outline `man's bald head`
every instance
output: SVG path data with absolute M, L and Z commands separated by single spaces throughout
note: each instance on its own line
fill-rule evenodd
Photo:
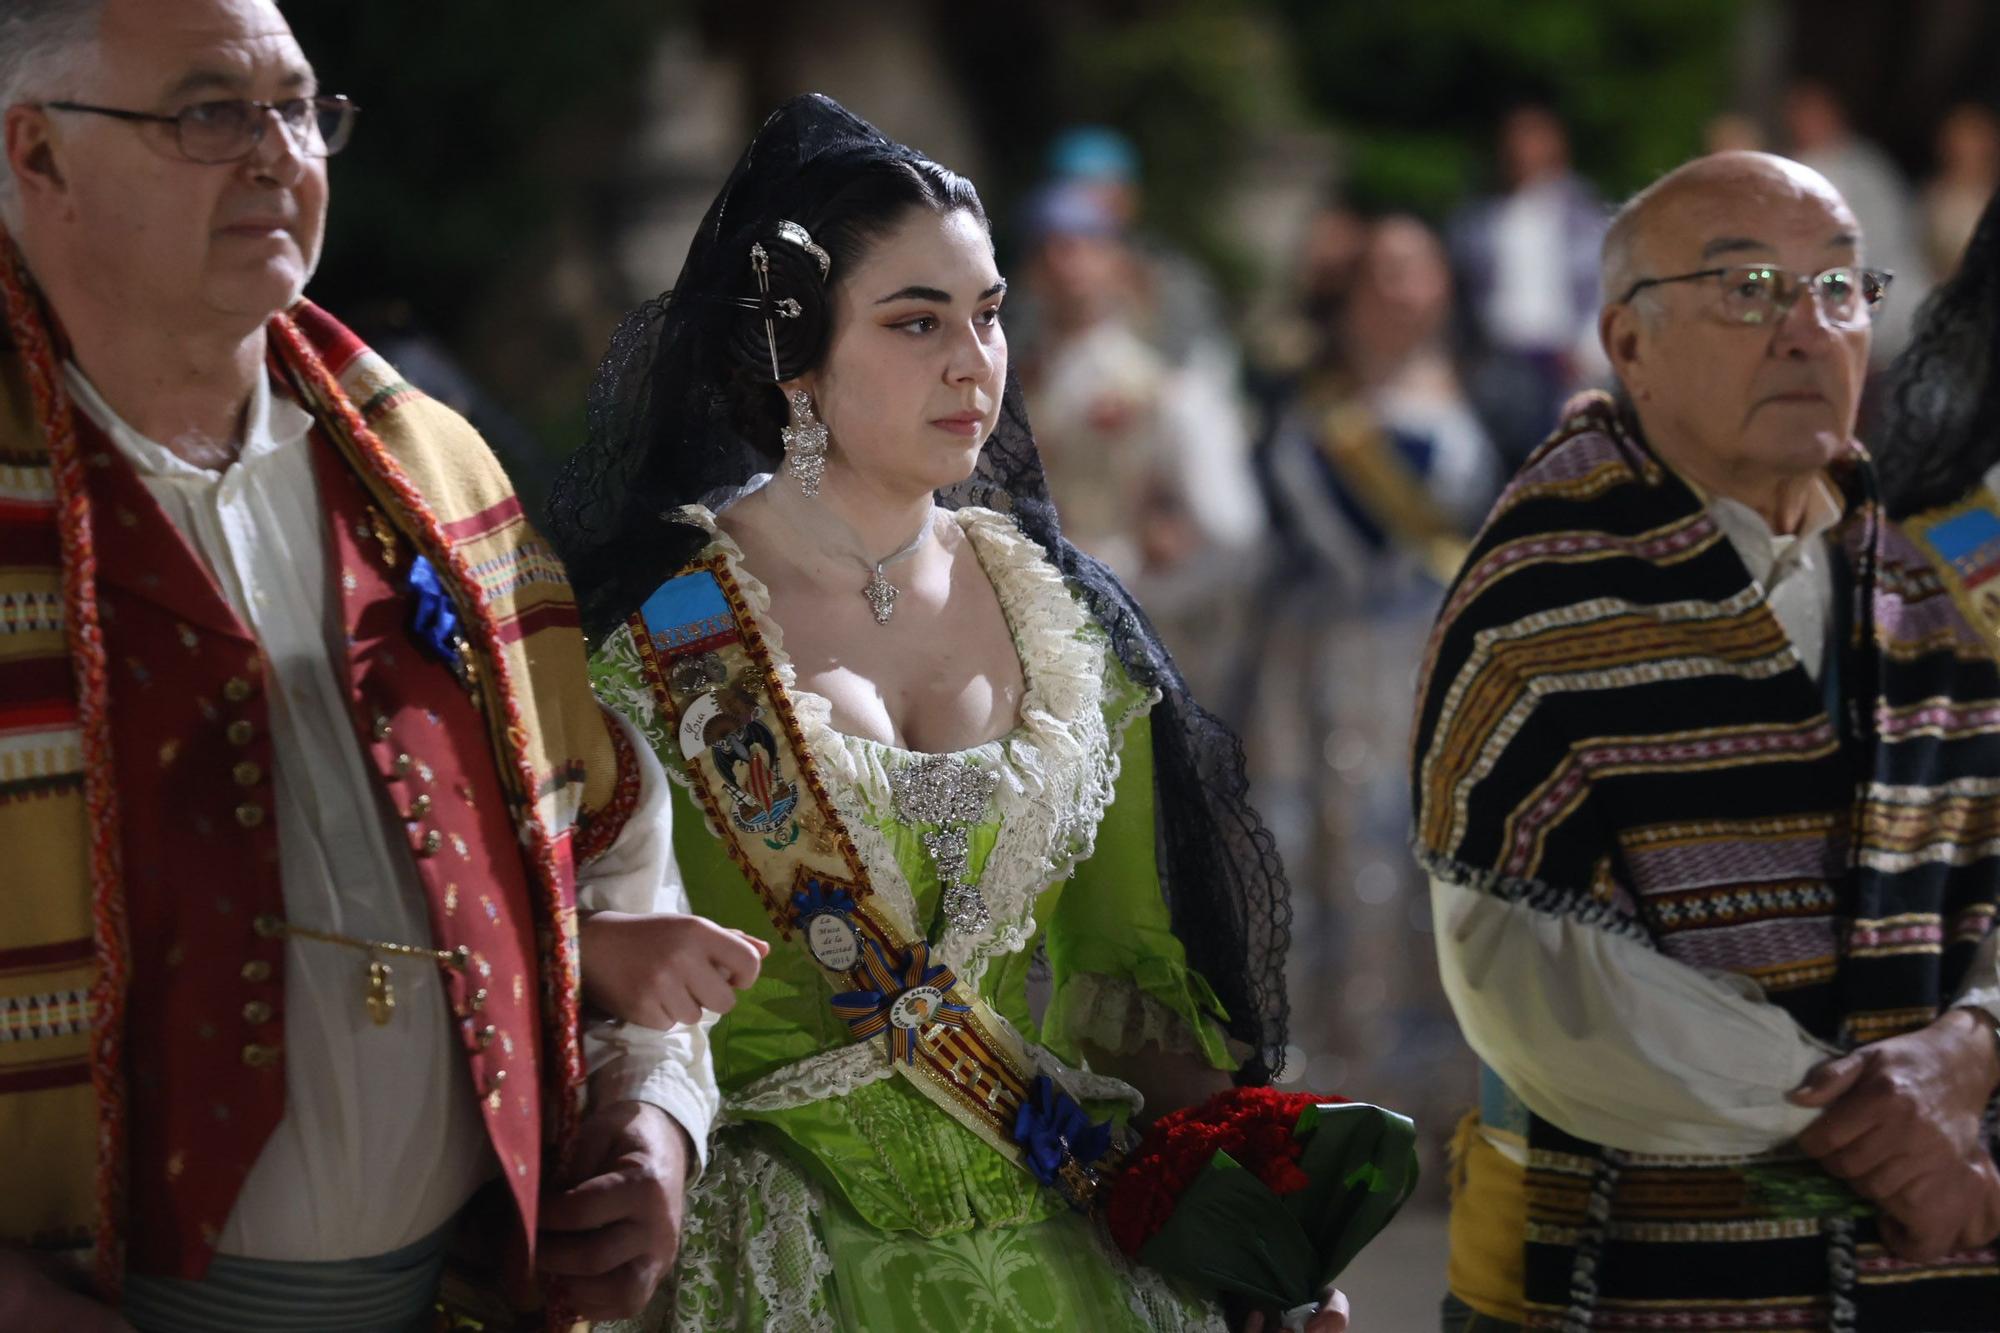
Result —
M 1614 216 L 1603 243 L 1601 267 L 1602 301 L 1608 305 L 1619 301 L 1636 282 L 1681 271 L 1715 258 L 1718 263 L 1754 261 L 1753 246 L 1734 244 L 1759 240 L 1748 227 L 1741 236 L 1727 235 L 1731 219 L 1770 216 L 1769 210 L 1791 211 L 1801 204 L 1821 204 L 1832 221 L 1830 237 L 1843 237 L 1858 256 L 1861 232 L 1843 198 L 1824 176 L 1803 164 L 1772 154 L 1750 151 L 1728 151 L 1697 158 L 1671 171 L 1632 197 Z M 1687 262 L 1682 251 L 1694 250 L 1695 262 Z M 1723 259 L 1728 254 L 1743 255 L 1743 260 Z
M 1868 305 L 1857 303 L 1873 281 L 1860 273 L 1860 234 L 1852 211 L 1822 175 L 1798 163 L 1762 152 L 1732 151 L 1699 158 L 1662 177 L 1620 209 L 1607 235 L 1603 257 L 1605 304 L 1598 323 L 1603 346 L 1649 440 L 1660 454 L 1710 493 L 1732 496 L 1788 523 L 1774 495 L 1791 495 L 1849 448 L 1870 341 Z

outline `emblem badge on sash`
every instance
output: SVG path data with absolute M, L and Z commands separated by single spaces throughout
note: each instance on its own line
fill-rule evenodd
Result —
M 1904 527 L 1926 550 L 1964 614 L 1991 637 L 2000 638 L 2000 500 L 1982 486 L 1961 503 L 1906 520 Z
M 810 953 L 823 966 L 836 973 L 848 973 L 860 962 L 862 943 L 851 915 L 855 906 L 851 892 L 839 883 L 806 874 L 801 888 L 791 898 L 799 917 Z
M 690 657 L 674 665 L 673 688 L 685 692 L 701 691 L 686 707 L 678 728 L 678 745 L 683 758 L 690 761 L 703 750 L 711 752 L 724 788 L 734 803 L 731 819 L 743 831 L 763 836 L 797 835 L 789 826 L 798 802 L 798 786 L 785 778 L 776 738 L 762 719 L 763 709 L 751 692 L 731 683 L 719 656 L 711 652 Z
M 806 925 L 808 945 L 811 952 L 822 965 L 836 972 L 850 971 L 859 961 L 860 944 L 852 925 L 836 914 L 821 914 L 812 918 Z

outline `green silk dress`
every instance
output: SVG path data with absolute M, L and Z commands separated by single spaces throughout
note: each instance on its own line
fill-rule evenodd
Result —
M 679 755 L 645 683 L 628 627 L 604 641 L 591 663 L 598 695 L 633 723 L 675 778 L 674 849 L 696 913 L 773 941 L 760 978 L 709 1034 L 723 1106 L 706 1169 L 690 1191 L 677 1272 L 638 1322 L 600 1327 L 640 1330 L 865 1330 L 880 1333 L 1226 1329 L 1217 1308 L 1122 1258 L 1098 1224 L 1085 1219 L 892 1073 L 880 1040 L 857 1044 L 831 1008 L 822 970 L 798 946 L 779 941 L 761 905 L 685 788 Z M 1129 679 L 1098 625 L 1039 548 L 1000 513 L 970 508 L 954 513 L 1000 598 L 1027 684 L 1018 727 L 1002 739 L 939 759 L 835 732 L 825 698 L 799 690 L 765 591 L 705 509 L 687 510 L 730 565 L 765 637 L 805 739 L 878 892 L 917 922 L 941 921 L 933 950 L 1020 1032 L 1043 1064 L 1098 1113 L 1129 1111 L 1138 1098 L 1127 1085 L 1083 1069 L 1083 1043 L 1123 1054 L 1152 1044 L 1232 1067 L 1218 1022 L 1222 1008 L 1171 932 L 1156 867 L 1150 710 L 1158 696 Z M 969 871 L 992 921 L 971 932 L 938 917 L 942 887 L 919 825 L 898 817 L 897 774 L 930 761 L 990 770 L 993 792 L 971 833 Z

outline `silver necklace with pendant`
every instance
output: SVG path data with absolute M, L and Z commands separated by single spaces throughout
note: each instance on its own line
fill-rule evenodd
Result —
M 885 571 L 887 567 L 912 555 L 917 551 L 931 531 L 933 516 L 927 515 L 925 522 L 911 539 L 896 551 L 872 563 L 869 577 L 863 589 L 863 595 L 870 605 L 874 620 L 879 625 L 886 625 L 892 617 L 901 590 L 886 577 Z
M 861 593 L 871 610 L 875 623 L 886 626 L 892 618 L 901 590 L 887 575 L 888 568 L 917 553 L 932 530 L 937 512 L 934 507 L 913 536 L 896 550 L 878 559 L 869 558 L 858 535 L 846 521 L 826 507 L 824 501 L 812 502 L 800 497 L 794 502 L 788 495 L 787 508 L 796 508 L 809 525 L 823 525 L 829 522 L 840 530 L 848 546 L 846 554 L 869 572 Z M 774 491 L 793 483 L 775 479 L 770 485 Z

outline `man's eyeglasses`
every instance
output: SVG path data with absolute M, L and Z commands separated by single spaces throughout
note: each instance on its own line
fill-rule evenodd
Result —
M 1619 302 L 1630 302 L 1641 290 L 1667 284 L 1714 279 L 1718 298 L 1717 309 L 1728 322 L 1749 325 L 1768 325 L 1776 322 L 1810 289 L 1824 318 L 1835 327 L 1851 329 L 1868 325 L 1873 307 L 1883 299 L 1894 276 L 1890 272 L 1850 266 L 1836 266 L 1811 275 L 1765 265 L 1742 265 L 1707 269 L 1673 276 L 1643 279 L 1631 285 Z
M 219 164 L 238 162 L 253 154 L 267 130 L 270 113 L 276 113 L 295 151 L 304 156 L 331 157 L 347 145 L 359 107 L 343 96 L 325 96 L 272 102 L 237 99 L 217 100 L 191 104 L 172 116 L 66 101 L 47 102 L 47 109 L 104 116 L 130 122 L 172 125 L 181 155 L 196 163 Z

